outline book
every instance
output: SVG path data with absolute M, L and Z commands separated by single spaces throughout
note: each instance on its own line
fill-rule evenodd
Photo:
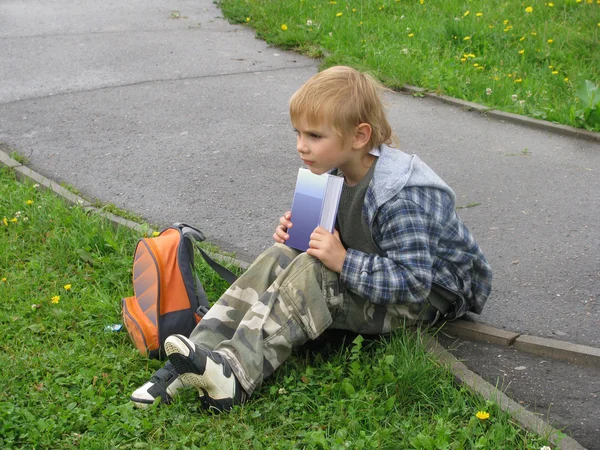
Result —
M 334 229 L 344 178 L 325 173 L 320 175 L 314 174 L 307 169 L 300 168 L 298 174 L 291 210 L 291 221 L 293 225 L 288 231 L 289 236 L 286 245 L 305 252 L 309 246 L 310 236 L 317 227 L 321 226 L 330 232 Z

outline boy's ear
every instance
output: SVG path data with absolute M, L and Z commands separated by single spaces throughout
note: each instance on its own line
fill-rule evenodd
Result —
M 371 126 L 367 123 L 360 123 L 356 128 L 353 141 L 353 147 L 357 149 L 364 148 L 368 143 L 370 139 L 372 134 L 372 130 Z

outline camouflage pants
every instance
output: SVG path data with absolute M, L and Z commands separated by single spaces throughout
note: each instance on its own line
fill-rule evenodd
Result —
M 248 269 L 223 295 L 197 325 L 190 337 L 195 344 L 224 356 L 244 389 L 249 395 L 289 357 L 293 348 L 318 337 L 327 328 L 343 329 L 366 334 L 386 333 L 407 323 L 431 318 L 431 310 L 416 311 L 402 305 L 376 305 L 349 293 L 339 281 L 339 275 L 329 270 L 317 259 L 281 244 L 276 244 L 260 255 Z

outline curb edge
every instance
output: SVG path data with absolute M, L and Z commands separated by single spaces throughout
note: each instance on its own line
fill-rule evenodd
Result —
M 444 323 L 438 330 L 459 338 L 507 347 L 513 347 L 518 350 L 539 356 L 550 357 L 554 359 L 571 362 L 583 366 L 600 368 L 600 348 L 571 343 L 564 341 L 519 333 L 500 329 L 480 323 L 460 319 Z
M 600 143 L 600 132 L 595 132 L 569 126 L 553 122 L 536 119 L 526 116 L 506 112 L 487 107 L 480 104 L 430 92 L 424 88 L 408 85 L 404 85 L 399 92 L 417 93 L 443 102 L 449 104 L 478 112 L 483 115 L 491 117 L 498 120 L 511 122 L 519 125 L 551 132 L 587 140 L 594 141 Z

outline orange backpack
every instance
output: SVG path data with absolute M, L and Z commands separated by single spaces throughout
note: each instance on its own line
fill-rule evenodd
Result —
M 133 342 L 144 356 L 161 359 L 165 357 L 163 346 L 165 338 L 173 334 L 190 335 L 196 325 L 209 309 L 208 299 L 194 268 L 194 243 L 206 239 L 198 229 L 185 224 L 177 223 L 160 232 L 157 237 L 140 239 L 136 247 L 133 266 L 133 276 L 134 296 L 122 299 L 122 314 L 124 323 Z M 237 277 L 233 273 L 210 258 L 200 247 L 196 245 L 206 262 L 223 278 L 231 284 Z

